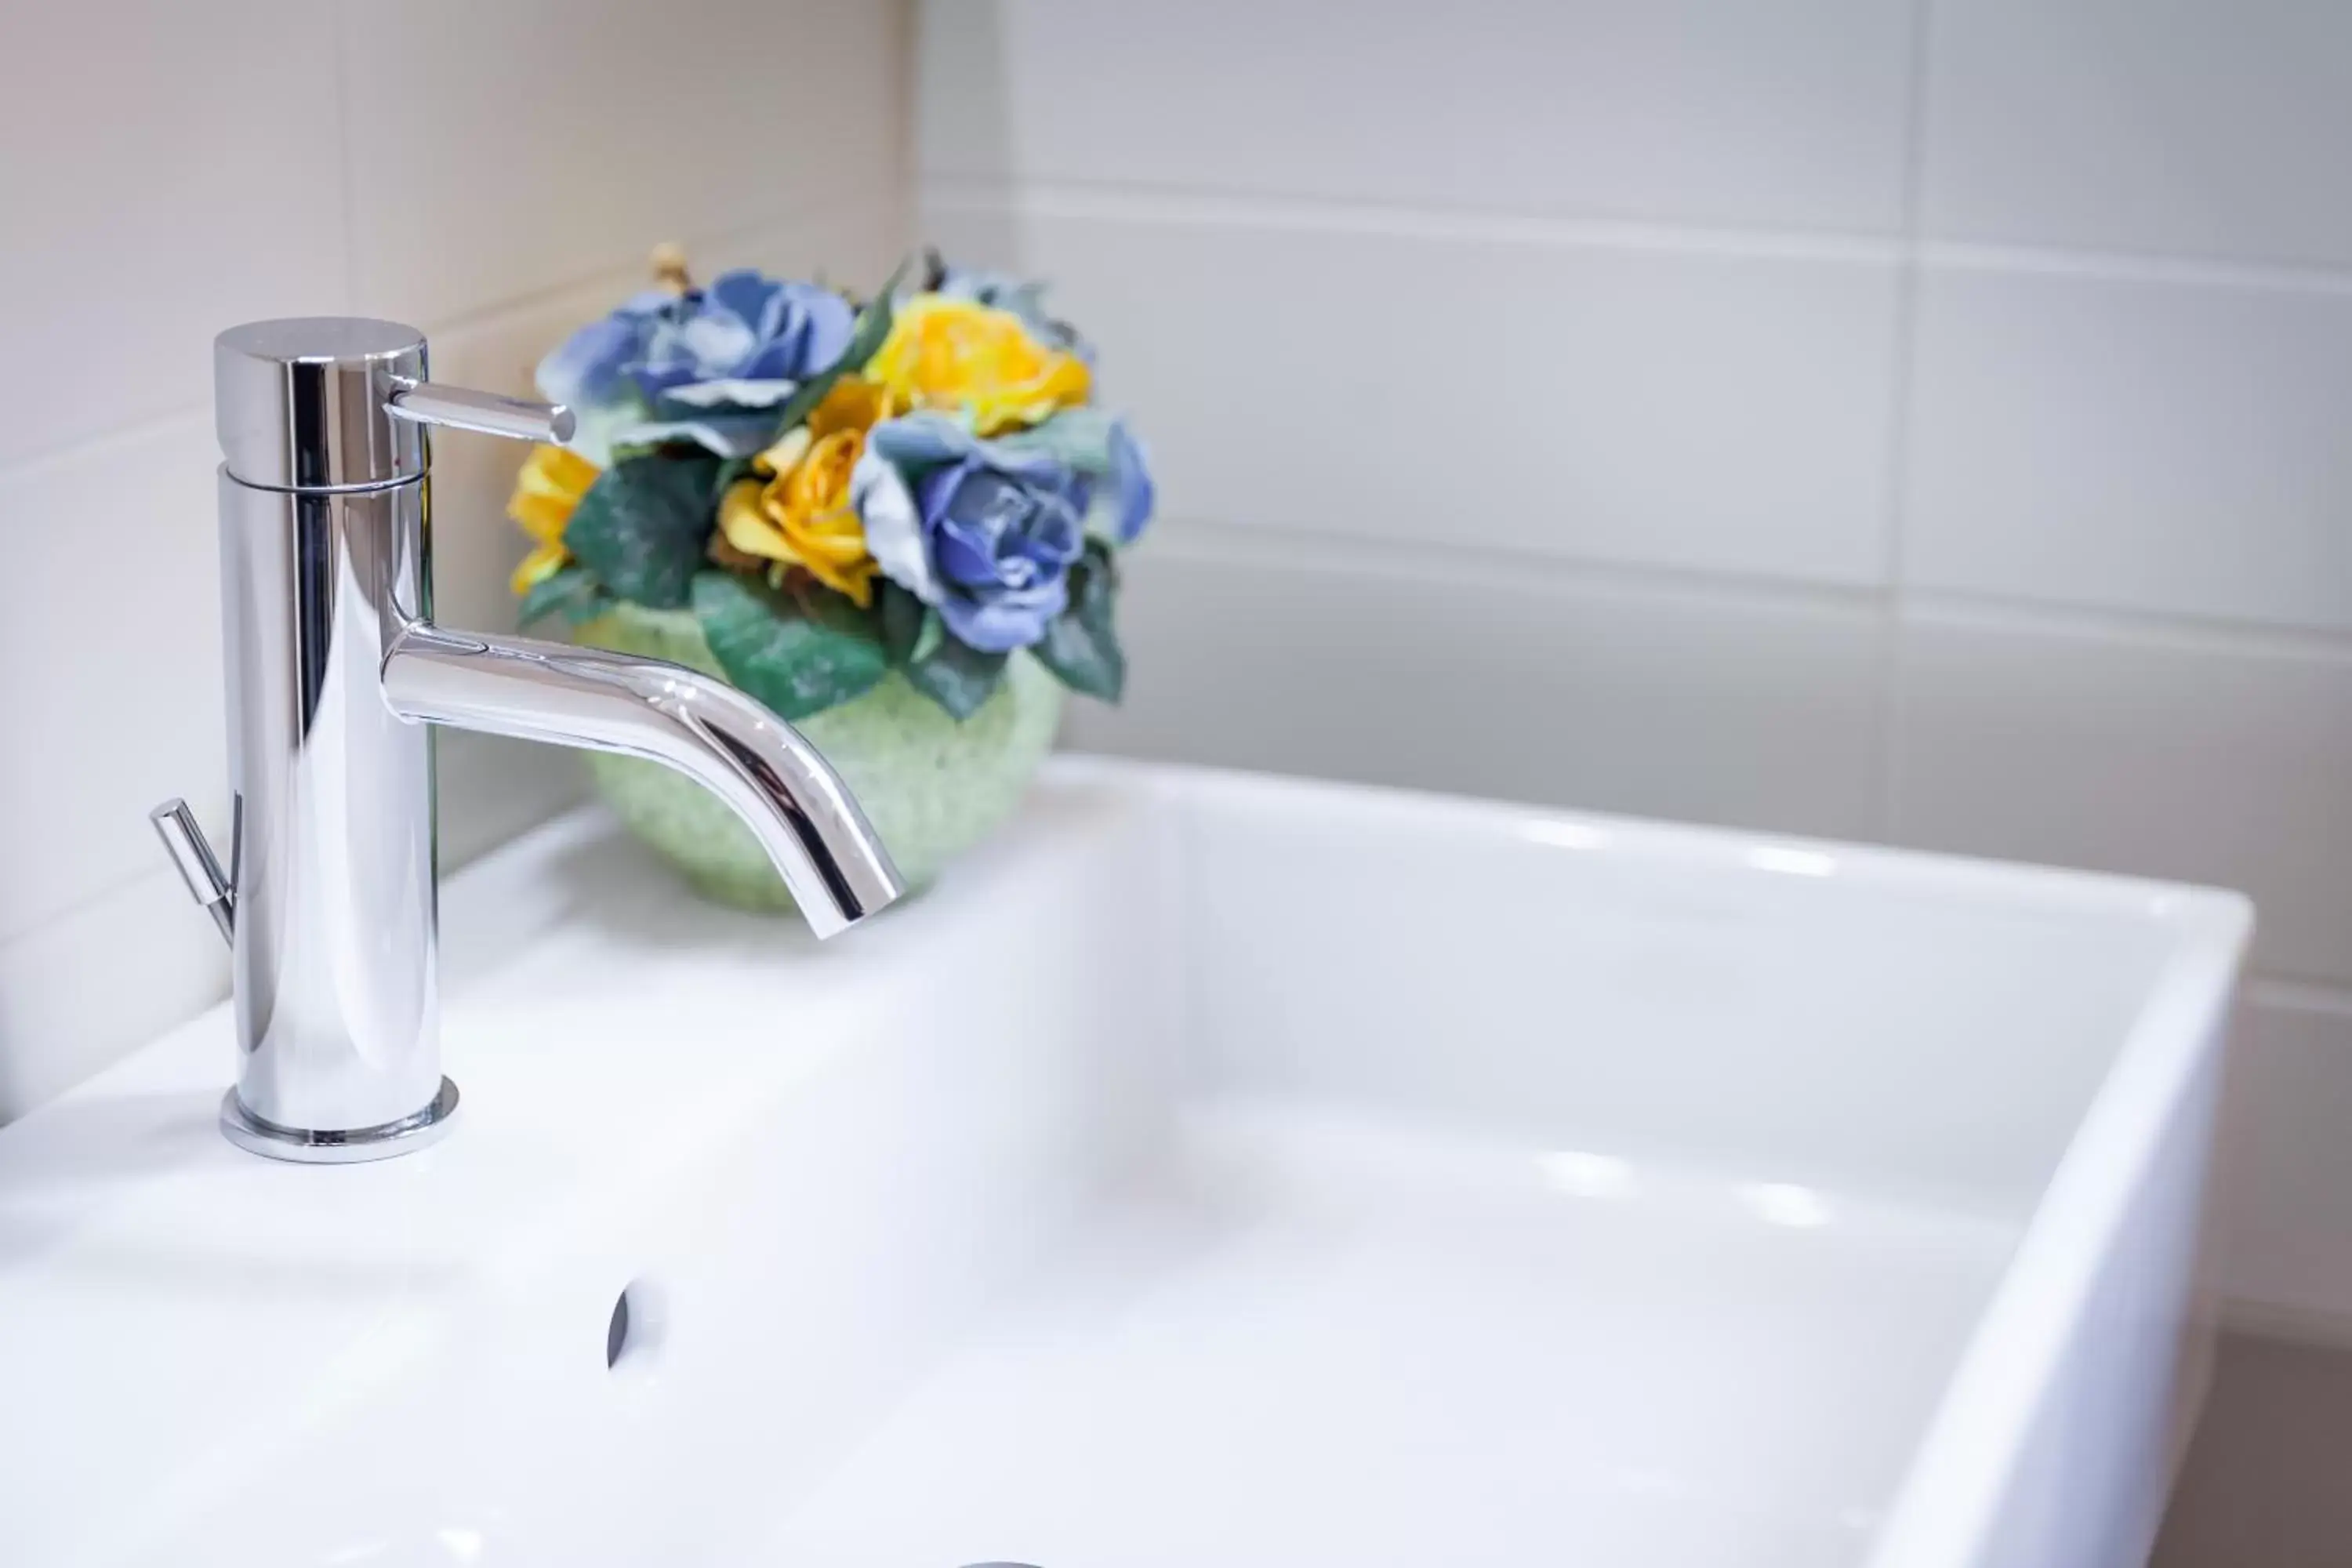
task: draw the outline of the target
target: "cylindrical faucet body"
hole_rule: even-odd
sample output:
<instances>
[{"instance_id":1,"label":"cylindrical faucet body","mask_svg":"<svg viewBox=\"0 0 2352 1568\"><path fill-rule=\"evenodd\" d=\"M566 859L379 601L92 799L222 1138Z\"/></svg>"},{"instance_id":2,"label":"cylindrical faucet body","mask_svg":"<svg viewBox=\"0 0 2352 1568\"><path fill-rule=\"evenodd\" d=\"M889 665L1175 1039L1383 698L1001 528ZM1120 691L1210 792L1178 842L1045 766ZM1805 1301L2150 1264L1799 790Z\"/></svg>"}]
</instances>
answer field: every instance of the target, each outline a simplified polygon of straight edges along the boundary
<instances>
[{"instance_id":1,"label":"cylindrical faucet body","mask_svg":"<svg viewBox=\"0 0 2352 1568\"><path fill-rule=\"evenodd\" d=\"M412 1147L441 1128L456 1101L441 1073L437 1030L434 776L432 727L401 719L384 698L383 656L404 626L430 619L429 473L425 433L385 414L389 398L426 377L423 337L389 322L266 322L223 334L215 352L223 451L219 506L228 754L236 829L230 869L238 1077L223 1113L230 1136L261 1152L316 1160L367 1158Z\"/></svg>"},{"instance_id":2,"label":"cylindrical faucet body","mask_svg":"<svg viewBox=\"0 0 2352 1568\"><path fill-rule=\"evenodd\" d=\"M238 1071L234 1107L264 1136L357 1135L368 1147L432 1117L442 1090L436 1007L435 800L431 726L401 720L384 700L381 666L391 637L422 614L428 572L425 478L353 492L275 490L247 485L224 469L220 481L221 563L229 771L237 826L231 868Z\"/></svg>"}]
</instances>

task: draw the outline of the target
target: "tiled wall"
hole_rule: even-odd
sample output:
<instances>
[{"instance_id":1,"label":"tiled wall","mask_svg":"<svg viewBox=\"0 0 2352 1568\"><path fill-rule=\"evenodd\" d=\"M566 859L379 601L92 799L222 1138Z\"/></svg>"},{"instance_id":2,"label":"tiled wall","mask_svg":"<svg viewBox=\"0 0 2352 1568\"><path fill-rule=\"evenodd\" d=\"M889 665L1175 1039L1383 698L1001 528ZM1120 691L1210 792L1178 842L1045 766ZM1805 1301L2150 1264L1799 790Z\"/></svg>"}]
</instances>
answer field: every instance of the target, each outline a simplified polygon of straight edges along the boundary
<instances>
[{"instance_id":1,"label":"tiled wall","mask_svg":"<svg viewBox=\"0 0 2352 1568\"><path fill-rule=\"evenodd\" d=\"M651 244L682 239L706 271L731 259L878 279L904 237L907 19L889 0L687 0L653 9L613 0L225 0L220 4L87 0L13 11L0 34L0 1121L45 1099L220 994L226 972L218 940L164 864L144 816L159 798L183 793L217 831L226 820L210 392L212 333L246 318L316 312L390 315L427 330L439 378L524 392L531 364L567 330L637 285ZM446 620L502 628L513 624L503 580L520 548L500 510L519 447L457 437L436 443L436 587ZM573 798L576 764L560 752L457 736L441 749L444 858L465 858Z\"/></svg>"},{"instance_id":2,"label":"tiled wall","mask_svg":"<svg viewBox=\"0 0 2352 1568\"><path fill-rule=\"evenodd\" d=\"M2254 894L2263 920L2233 1127L2230 1281L2277 1319L2352 1323L2352 7L2289 0L1370 0L1344 7L1306 0L937 0L922 12L917 97L922 223L950 247L1045 274L1104 348L1108 385L1155 442L1166 512L1126 600L1135 689L1124 712L1082 714L1076 738L1110 748L2221 881Z\"/></svg>"}]
</instances>

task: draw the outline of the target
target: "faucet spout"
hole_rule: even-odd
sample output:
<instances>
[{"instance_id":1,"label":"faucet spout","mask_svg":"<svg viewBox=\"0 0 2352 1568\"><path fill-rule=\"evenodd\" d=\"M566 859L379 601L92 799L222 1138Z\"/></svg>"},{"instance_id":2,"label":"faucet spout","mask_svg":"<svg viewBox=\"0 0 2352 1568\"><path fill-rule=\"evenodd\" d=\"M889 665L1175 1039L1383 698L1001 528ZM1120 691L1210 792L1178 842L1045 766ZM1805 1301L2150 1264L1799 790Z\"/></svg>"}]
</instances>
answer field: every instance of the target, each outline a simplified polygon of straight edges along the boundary
<instances>
[{"instance_id":1,"label":"faucet spout","mask_svg":"<svg viewBox=\"0 0 2352 1568\"><path fill-rule=\"evenodd\" d=\"M821 754L796 731L745 694L698 672L661 661L520 637L492 637L414 622L394 637L382 668L383 696L401 718L537 741L630 754L667 764L698 781L730 805L763 847L817 937L830 936L893 901L905 890L903 881L854 797Z\"/></svg>"}]
</instances>

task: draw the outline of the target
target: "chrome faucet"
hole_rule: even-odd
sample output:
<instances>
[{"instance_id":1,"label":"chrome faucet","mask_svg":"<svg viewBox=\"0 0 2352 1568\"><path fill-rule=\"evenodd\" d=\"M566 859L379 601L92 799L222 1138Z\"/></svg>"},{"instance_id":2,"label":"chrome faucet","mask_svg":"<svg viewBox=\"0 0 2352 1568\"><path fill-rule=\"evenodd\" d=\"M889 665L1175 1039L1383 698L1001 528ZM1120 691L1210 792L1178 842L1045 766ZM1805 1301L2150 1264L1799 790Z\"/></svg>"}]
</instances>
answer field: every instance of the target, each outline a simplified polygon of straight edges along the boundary
<instances>
[{"instance_id":1,"label":"chrome faucet","mask_svg":"<svg viewBox=\"0 0 2352 1568\"><path fill-rule=\"evenodd\" d=\"M676 767L719 795L751 826L819 937L831 935L895 900L903 887L891 860L838 775L799 733L752 699L696 672L663 662L536 640L455 631L433 624L428 426L554 442L572 435L568 410L431 384L424 336L408 326L359 318L257 321L221 333L215 346L225 653L234 835L226 872L183 802L169 801L152 815L167 850L232 947L239 1073L221 1109L223 1131L243 1149L310 1163L374 1160L425 1146L447 1130L459 1096L441 1069L437 1026L433 723L641 756Z\"/></svg>"}]
</instances>

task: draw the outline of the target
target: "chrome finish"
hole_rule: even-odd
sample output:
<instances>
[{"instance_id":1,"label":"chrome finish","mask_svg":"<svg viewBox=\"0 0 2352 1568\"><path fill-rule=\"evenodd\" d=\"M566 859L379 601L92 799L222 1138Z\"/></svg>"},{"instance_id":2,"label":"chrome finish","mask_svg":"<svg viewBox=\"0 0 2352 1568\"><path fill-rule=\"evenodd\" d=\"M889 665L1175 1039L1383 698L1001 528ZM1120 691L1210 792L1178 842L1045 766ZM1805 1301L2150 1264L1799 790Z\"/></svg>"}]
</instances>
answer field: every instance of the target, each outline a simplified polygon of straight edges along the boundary
<instances>
[{"instance_id":1,"label":"chrome finish","mask_svg":"<svg viewBox=\"0 0 2352 1568\"><path fill-rule=\"evenodd\" d=\"M259 1122L305 1131L349 1131L397 1123L431 1100L442 1078L437 1042L434 803L431 731L403 721L383 700L381 668L385 649L428 605L423 481L364 491L318 493L253 489L225 474L218 484L229 772L242 830L236 868L237 932L232 965L239 1055L238 1095Z\"/></svg>"},{"instance_id":2,"label":"chrome finish","mask_svg":"<svg viewBox=\"0 0 2352 1568\"><path fill-rule=\"evenodd\" d=\"M387 414L395 420L507 437L559 444L571 438L576 425L572 412L563 405L537 403L458 388L420 384L394 392L385 405Z\"/></svg>"},{"instance_id":3,"label":"chrome finish","mask_svg":"<svg viewBox=\"0 0 2352 1568\"><path fill-rule=\"evenodd\" d=\"M891 901L903 889L896 870L853 796L816 750L767 708L731 687L684 668L604 651L517 637L494 637L413 625L395 640L383 668L384 689L393 710L409 718L520 738L627 753L664 763L699 782L730 806L760 841L817 936L829 937Z\"/></svg>"},{"instance_id":4,"label":"chrome finish","mask_svg":"<svg viewBox=\"0 0 2352 1568\"><path fill-rule=\"evenodd\" d=\"M715 790L751 825L820 936L831 934L896 899L903 885L855 801L819 754L790 726L734 689L676 666L557 645L452 632L432 625L427 424L542 440L569 434L568 411L430 384L422 334L395 323L328 319L254 323L222 334L216 344L217 420L226 458L219 484L230 764L238 830L226 878L183 805L160 807L154 822L183 876L232 942L239 1059L237 1084L223 1103L223 1131L243 1148L278 1158L330 1163L379 1158L422 1147L446 1131L458 1098L439 1067L434 807L430 721L645 756L680 769Z\"/></svg>"},{"instance_id":5,"label":"chrome finish","mask_svg":"<svg viewBox=\"0 0 2352 1568\"><path fill-rule=\"evenodd\" d=\"M230 880L223 872L205 835L184 801L175 797L150 811L151 821L194 900L210 914L225 941L234 943L234 903Z\"/></svg>"},{"instance_id":6,"label":"chrome finish","mask_svg":"<svg viewBox=\"0 0 2352 1568\"><path fill-rule=\"evenodd\" d=\"M349 1131L302 1131L269 1123L247 1110L235 1089L224 1094L219 1120L225 1135L242 1149L268 1157L309 1163L357 1163L425 1148L446 1134L461 1097L454 1082L443 1078L432 1100L419 1110L394 1122Z\"/></svg>"},{"instance_id":7,"label":"chrome finish","mask_svg":"<svg viewBox=\"0 0 2352 1568\"><path fill-rule=\"evenodd\" d=\"M331 489L369 488L422 478L429 464L420 425L389 417L385 407L394 395L425 380L426 341L415 329L393 322L353 318L297 318L248 323L220 333L215 343L215 424L228 473L243 484L271 489Z\"/></svg>"}]
</instances>

